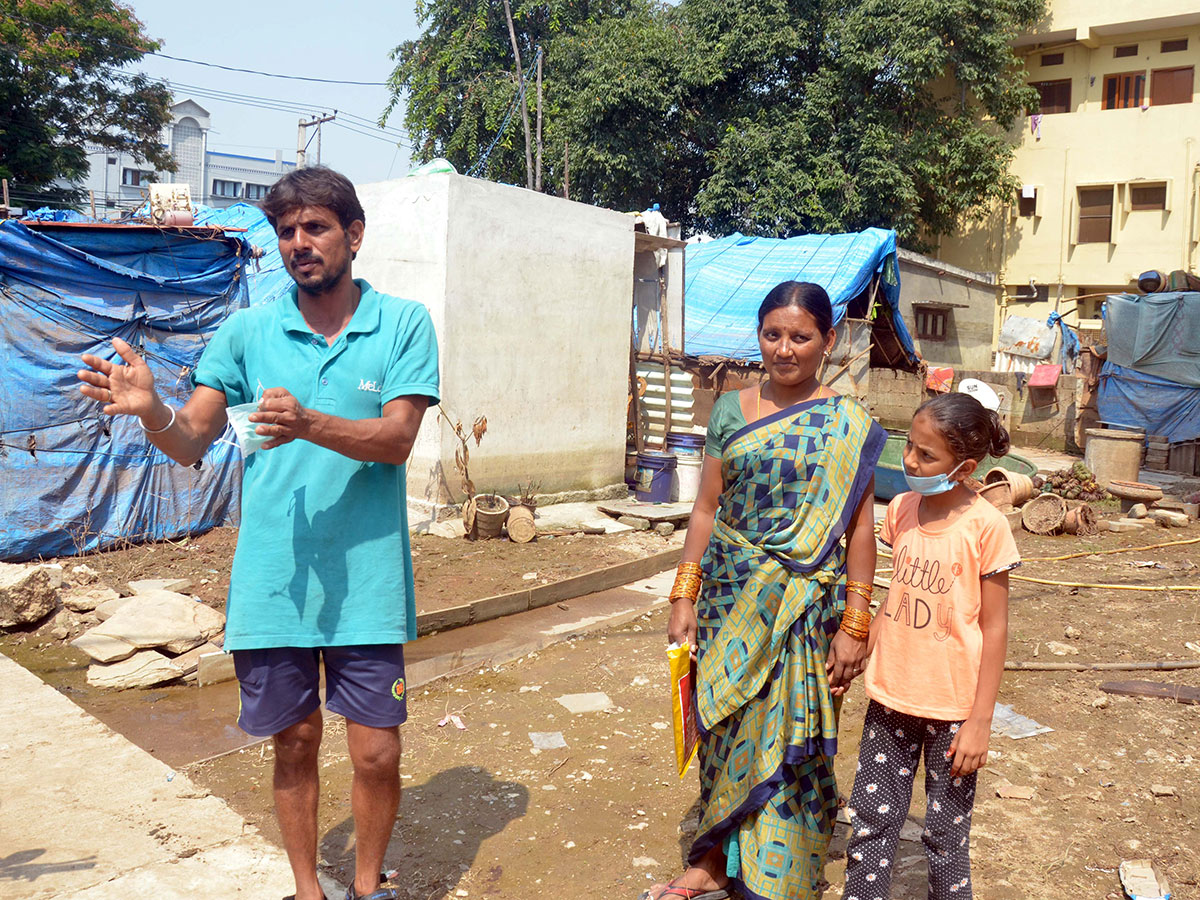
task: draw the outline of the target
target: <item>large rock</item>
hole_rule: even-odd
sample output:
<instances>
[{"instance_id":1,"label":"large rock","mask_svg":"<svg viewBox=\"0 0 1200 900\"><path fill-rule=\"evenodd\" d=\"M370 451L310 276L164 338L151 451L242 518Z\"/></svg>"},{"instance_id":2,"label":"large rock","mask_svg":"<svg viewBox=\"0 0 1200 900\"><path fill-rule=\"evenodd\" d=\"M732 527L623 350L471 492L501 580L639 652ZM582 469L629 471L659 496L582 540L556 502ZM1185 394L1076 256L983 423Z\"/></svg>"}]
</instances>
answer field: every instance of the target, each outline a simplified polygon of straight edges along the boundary
<instances>
[{"instance_id":1,"label":"large rock","mask_svg":"<svg viewBox=\"0 0 1200 900\"><path fill-rule=\"evenodd\" d=\"M59 603L59 587L62 582L62 566L8 564L0 562L0 629L8 629L40 621L56 609Z\"/></svg>"},{"instance_id":2,"label":"large rock","mask_svg":"<svg viewBox=\"0 0 1200 900\"><path fill-rule=\"evenodd\" d=\"M135 595L103 623L92 630L88 634L112 636L140 649L161 647L173 654L184 653L220 633L224 627L224 616L195 599L168 591L158 590Z\"/></svg>"},{"instance_id":3,"label":"large rock","mask_svg":"<svg viewBox=\"0 0 1200 900\"><path fill-rule=\"evenodd\" d=\"M62 605L75 612L86 612L94 610L102 603L111 600L120 600L120 595L113 589L102 585L98 585L93 587L76 589L61 596Z\"/></svg>"},{"instance_id":4,"label":"large rock","mask_svg":"<svg viewBox=\"0 0 1200 900\"><path fill-rule=\"evenodd\" d=\"M97 605L93 611L100 621L105 621L134 598L118 596L114 598L103 600Z\"/></svg>"},{"instance_id":5,"label":"large rock","mask_svg":"<svg viewBox=\"0 0 1200 900\"><path fill-rule=\"evenodd\" d=\"M144 650L124 660L107 665L97 663L89 667L87 678L89 685L100 688L121 689L151 686L182 677L183 673L174 663L162 654L152 650Z\"/></svg>"},{"instance_id":6,"label":"large rock","mask_svg":"<svg viewBox=\"0 0 1200 900\"><path fill-rule=\"evenodd\" d=\"M182 592L190 589L192 585L192 580L188 578L161 578L157 579L144 579L129 581L128 586L131 594L138 594L159 591Z\"/></svg>"},{"instance_id":7,"label":"large rock","mask_svg":"<svg viewBox=\"0 0 1200 900\"><path fill-rule=\"evenodd\" d=\"M128 658L136 652L137 648L125 640L103 634L97 634L95 627L71 642L73 646L85 653L96 662L104 664L112 663Z\"/></svg>"}]
</instances>

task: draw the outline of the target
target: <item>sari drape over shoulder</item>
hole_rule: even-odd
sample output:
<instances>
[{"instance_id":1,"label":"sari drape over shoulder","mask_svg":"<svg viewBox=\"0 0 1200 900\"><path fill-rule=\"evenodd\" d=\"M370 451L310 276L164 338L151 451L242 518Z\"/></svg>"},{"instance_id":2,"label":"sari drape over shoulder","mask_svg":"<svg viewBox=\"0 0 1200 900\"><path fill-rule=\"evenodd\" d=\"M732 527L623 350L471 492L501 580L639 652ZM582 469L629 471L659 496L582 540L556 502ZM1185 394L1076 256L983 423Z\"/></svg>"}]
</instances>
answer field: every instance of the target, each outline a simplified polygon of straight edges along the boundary
<instances>
[{"instance_id":1,"label":"sari drape over shoulder","mask_svg":"<svg viewBox=\"0 0 1200 900\"><path fill-rule=\"evenodd\" d=\"M728 439L721 458L725 488L703 565L705 582L697 608L699 665L696 706L701 726L700 762L702 819L689 859L693 864L719 842L727 849L730 873L748 900L793 900L815 895L837 807L832 761L836 750L838 705L830 693L825 666L830 641L838 628L845 601L845 553L840 541L866 491L887 437L883 429L852 399L837 397L805 402L747 426Z\"/></svg>"}]
</instances>

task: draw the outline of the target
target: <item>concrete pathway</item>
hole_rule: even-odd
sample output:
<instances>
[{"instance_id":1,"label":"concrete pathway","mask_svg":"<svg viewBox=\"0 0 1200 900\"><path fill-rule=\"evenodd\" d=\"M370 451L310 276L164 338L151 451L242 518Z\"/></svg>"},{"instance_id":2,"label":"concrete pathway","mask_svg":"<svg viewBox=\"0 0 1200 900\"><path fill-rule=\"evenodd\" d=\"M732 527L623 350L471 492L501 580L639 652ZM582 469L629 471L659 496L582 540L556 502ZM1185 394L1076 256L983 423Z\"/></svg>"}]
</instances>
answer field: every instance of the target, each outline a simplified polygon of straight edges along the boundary
<instances>
[{"instance_id":1,"label":"concrete pathway","mask_svg":"<svg viewBox=\"0 0 1200 900\"><path fill-rule=\"evenodd\" d=\"M208 794L84 712L70 700L4 656L0 654L0 900L45 900L70 897L79 900L126 900L133 898L241 897L274 900L292 892L291 873L283 851L268 843L223 801Z\"/></svg>"}]
</instances>

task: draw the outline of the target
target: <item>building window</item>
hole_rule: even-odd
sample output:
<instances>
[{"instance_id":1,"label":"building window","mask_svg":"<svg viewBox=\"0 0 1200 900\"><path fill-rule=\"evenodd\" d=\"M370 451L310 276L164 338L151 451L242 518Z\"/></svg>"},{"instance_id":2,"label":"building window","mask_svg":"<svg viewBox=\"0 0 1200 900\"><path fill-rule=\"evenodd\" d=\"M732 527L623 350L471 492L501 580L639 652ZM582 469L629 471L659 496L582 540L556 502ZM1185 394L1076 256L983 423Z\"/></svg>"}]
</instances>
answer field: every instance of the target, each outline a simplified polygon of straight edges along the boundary
<instances>
[{"instance_id":1,"label":"building window","mask_svg":"<svg viewBox=\"0 0 1200 900\"><path fill-rule=\"evenodd\" d=\"M150 171L125 168L122 172L122 184L129 186L140 186L147 185L155 178L155 173Z\"/></svg>"},{"instance_id":2,"label":"building window","mask_svg":"<svg viewBox=\"0 0 1200 900\"><path fill-rule=\"evenodd\" d=\"M106 161L108 165L117 165L117 157L108 156Z\"/></svg>"},{"instance_id":3,"label":"building window","mask_svg":"<svg viewBox=\"0 0 1200 900\"><path fill-rule=\"evenodd\" d=\"M1036 112L1046 114L1066 113L1071 111L1071 79L1066 79L1036 82L1030 85L1039 92L1040 103Z\"/></svg>"},{"instance_id":4,"label":"building window","mask_svg":"<svg viewBox=\"0 0 1200 900\"><path fill-rule=\"evenodd\" d=\"M1160 49L1162 53L1185 51L1188 49L1188 38L1162 40Z\"/></svg>"},{"instance_id":5,"label":"building window","mask_svg":"<svg viewBox=\"0 0 1200 900\"><path fill-rule=\"evenodd\" d=\"M1192 66L1153 70L1151 77L1151 105L1158 106L1193 102L1193 90L1194 70Z\"/></svg>"},{"instance_id":6,"label":"building window","mask_svg":"<svg viewBox=\"0 0 1200 900\"><path fill-rule=\"evenodd\" d=\"M948 310L914 304L913 309L916 328L916 336L919 340L936 341L945 341L947 336Z\"/></svg>"},{"instance_id":7,"label":"building window","mask_svg":"<svg viewBox=\"0 0 1200 900\"><path fill-rule=\"evenodd\" d=\"M1141 106L1145 88L1145 72L1130 72L1105 76L1104 87L1104 95L1102 108L1106 110L1115 109L1133 108Z\"/></svg>"},{"instance_id":8,"label":"building window","mask_svg":"<svg viewBox=\"0 0 1200 900\"><path fill-rule=\"evenodd\" d=\"M241 196L241 182L214 179L212 191L213 196L228 198L237 198Z\"/></svg>"},{"instance_id":9,"label":"building window","mask_svg":"<svg viewBox=\"0 0 1200 900\"><path fill-rule=\"evenodd\" d=\"M1113 198L1112 186L1093 188L1079 188L1078 193L1079 214L1077 242L1081 244L1086 243L1107 243L1111 242Z\"/></svg>"},{"instance_id":10,"label":"building window","mask_svg":"<svg viewBox=\"0 0 1200 900\"><path fill-rule=\"evenodd\" d=\"M251 200L260 200L265 198L270 186L266 185L250 183L246 183L245 188L245 198Z\"/></svg>"},{"instance_id":11,"label":"building window","mask_svg":"<svg viewBox=\"0 0 1200 900\"><path fill-rule=\"evenodd\" d=\"M1130 57L1135 57L1138 53L1138 44L1133 44L1131 45L1123 45L1114 47L1113 55L1115 58Z\"/></svg>"},{"instance_id":12,"label":"building window","mask_svg":"<svg viewBox=\"0 0 1200 900\"><path fill-rule=\"evenodd\" d=\"M1017 208L1018 215L1022 217L1032 217L1038 215L1037 190L1036 186L1029 186L1027 185L1022 187L1018 193Z\"/></svg>"},{"instance_id":13,"label":"building window","mask_svg":"<svg viewBox=\"0 0 1200 900\"><path fill-rule=\"evenodd\" d=\"M1060 65L1064 62L1064 55L1061 51L1057 53L1043 54L1042 53L1040 62L1043 67L1049 66Z\"/></svg>"},{"instance_id":14,"label":"building window","mask_svg":"<svg viewBox=\"0 0 1200 900\"><path fill-rule=\"evenodd\" d=\"M1130 185L1130 210L1135 211L1153 211L1166 209L1166 201L1167 187L1165 183L1144 185Z\"/></svg>"}]
</instances>

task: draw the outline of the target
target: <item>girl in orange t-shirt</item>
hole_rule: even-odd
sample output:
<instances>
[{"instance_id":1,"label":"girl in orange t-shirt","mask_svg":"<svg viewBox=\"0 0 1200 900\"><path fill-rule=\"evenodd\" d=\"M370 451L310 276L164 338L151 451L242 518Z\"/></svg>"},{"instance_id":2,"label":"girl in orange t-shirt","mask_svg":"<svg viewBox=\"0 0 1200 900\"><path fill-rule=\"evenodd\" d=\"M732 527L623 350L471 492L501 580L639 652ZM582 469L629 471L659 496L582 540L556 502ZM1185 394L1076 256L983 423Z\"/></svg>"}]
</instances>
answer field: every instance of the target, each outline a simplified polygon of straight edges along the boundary
<instances>
[{"instance_id":1,"label":"girl in orange t-shirt","mask_svg":"<svg viewBox=\"0 0 1200 900\"><path fill-rule=\"evenodd\" d=\"M1008 571L1021 563L1007 519L963 483L987 455L1003 456L1010 440L997 415L969 395L953 392L923 403L914 416L904 454L905 475L911 490L891 501L879 537L894 549L894 573L887 600L871 624L871 654L865 681L869 702L849 810L851 826L843 900L887 900L900 830L910 806L916 767L924 755L927 805L923 837L929 864L929 898L971 898L969 835L977 771L986 763L992 716L1007 650Z\"/></svg>"}]
</instances>

